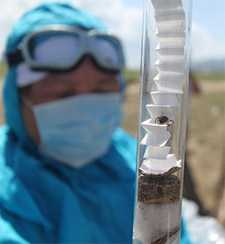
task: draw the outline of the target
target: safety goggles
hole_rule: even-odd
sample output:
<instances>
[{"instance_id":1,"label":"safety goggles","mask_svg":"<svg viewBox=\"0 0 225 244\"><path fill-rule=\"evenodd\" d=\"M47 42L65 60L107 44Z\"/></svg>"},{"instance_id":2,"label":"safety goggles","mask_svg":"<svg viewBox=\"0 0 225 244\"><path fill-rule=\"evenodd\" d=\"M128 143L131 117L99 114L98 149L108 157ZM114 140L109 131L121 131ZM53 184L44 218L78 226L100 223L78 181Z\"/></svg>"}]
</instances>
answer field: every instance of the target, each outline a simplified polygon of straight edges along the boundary
<instances>
[{"instance_id":1,"label":"safety goggles","mask_svg":"<svg viewBox=\"0 0 225 244\"><path fill-rule=\"evenodd\" d=\"M30 34L24 38L16 51L5 56L10 67L24 62L31 69L36 71L63 72L72 70L81 63L84 57L89 56L94 61L98 68L111 72L120 72L124 67L125 63L123 49L120 40L113 35L105 34L92 30L88 31L75 28L71 26L55 26L50 26Z\"/></svg>"}]
</instances>

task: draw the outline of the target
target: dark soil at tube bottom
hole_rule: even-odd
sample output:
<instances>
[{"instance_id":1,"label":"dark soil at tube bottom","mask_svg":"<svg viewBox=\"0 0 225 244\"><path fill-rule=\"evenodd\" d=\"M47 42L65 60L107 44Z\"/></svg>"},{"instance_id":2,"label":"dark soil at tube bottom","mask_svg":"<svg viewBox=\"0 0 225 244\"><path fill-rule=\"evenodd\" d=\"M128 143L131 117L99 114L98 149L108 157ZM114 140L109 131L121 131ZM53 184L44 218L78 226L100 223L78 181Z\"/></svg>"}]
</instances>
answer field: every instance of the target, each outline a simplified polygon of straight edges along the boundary
<instances>
[{"instance_id":1,"label":"dark soil at tube bottom","mask_svg":"<svg viewBox=\"0 0 225 244\"><path fill-rule=\"evenodd\" d=\"M178 177L174 175L159 175L145 174L140 172L139 174L138 191L138 201L142 202L146 204L151 204L170 203L175 202L179 200L180 196L180 189L181 185L180 181Z\"/></svg>"}]
</instances>

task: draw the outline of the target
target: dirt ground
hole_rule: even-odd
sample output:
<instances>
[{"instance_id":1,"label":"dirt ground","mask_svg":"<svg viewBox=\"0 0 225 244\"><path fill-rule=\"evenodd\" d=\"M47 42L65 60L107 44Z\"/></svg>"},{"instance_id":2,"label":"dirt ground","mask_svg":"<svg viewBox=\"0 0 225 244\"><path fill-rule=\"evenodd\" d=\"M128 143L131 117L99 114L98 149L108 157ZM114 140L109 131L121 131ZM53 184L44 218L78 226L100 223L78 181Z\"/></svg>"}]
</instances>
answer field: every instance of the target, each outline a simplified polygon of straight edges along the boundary
<instances>
[{"instance_id":1,"label":"dirt ground","mask_svg":"<svg viewBox=\"0 0 225 244\"><path fill-rule=\"evenodd\" d=\"M190 120L190 128L188 150L190 157L190 163L197 185L197 190L205 205L212 213L216 214L221 195L220 194L224 186L222 177L225 177L225 159L223 158L225 138L225 82L214 83L205 81L201 83L202 85L202 94L198 96L193 97L192 104L192 108Z\"/></svg>"},{"instance_id":2,"label":"dirt ground","mask_svg":"<svg viewBox=\"0 0 225 244\"><path fill-rule=\"evenodd\" d=\"M200 95L193 97L191 107L191 112L189 128L189 140L188 145L189 161L196 183L197 191L205 206L215 214L219 203L221 187L221 177L223 177L223 172L225 172L225 162L222 161L222 148L224 144L225 135L224 130L225 118L224 113L225 99L224 101L225 89L225 81L217 82L201 81L202 92ZM124 109L125 113L124 122L124 127L131 133L136 136L137 135L138 121L138 113L139 101L138 97L139 91L139 84L136 82L130 82L127 91ZM1 103L0 104L0 123L3 122Z\"/></svg>"}]
</instances>

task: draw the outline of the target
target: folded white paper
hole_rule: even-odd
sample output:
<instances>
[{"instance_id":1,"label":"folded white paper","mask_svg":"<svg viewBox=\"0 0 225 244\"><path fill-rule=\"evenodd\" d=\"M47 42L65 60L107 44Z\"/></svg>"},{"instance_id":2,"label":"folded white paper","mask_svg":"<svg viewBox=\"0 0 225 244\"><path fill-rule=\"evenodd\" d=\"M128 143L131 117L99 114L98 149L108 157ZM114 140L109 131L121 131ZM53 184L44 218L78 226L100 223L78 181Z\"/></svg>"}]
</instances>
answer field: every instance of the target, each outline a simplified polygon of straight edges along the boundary
<instances>
[{"instance_id":1,"label":"folded white paper","mask_svg":"<svg viewBox=\"0 0 225 244\"><path fill-rule=\"evenodd\" d=\"M159 32L157 29L156 34L156 35L159 39L161 44L161 39L162 41L166 41L168 40L167 38L173 39L176 38L180 38L184 39L185 37L185 32L173 32L173 30L171 30L168 32Z\"/></svg>"},{"instance_id":2,"label":"folded white paper","mask_svg":"<svg viewBox=\"0 0 225 244\"><path fill-rule=\"evenodd\" d=\"M150 146L148 146L145 151L144 158L151 158L166 159L171 149L171 147L166 146L162 147Z\"/></svg>"},{"instance_id":3,"label":"folded white paper","mask_svg":"<svg viewBox=\"0 0 225 244\"><path fill-rule=\"evenodd\" d=\"M157 134L154 134L150 132L145 135L141 142L142 145L153 146L165 146L168 141L169 140L171 136L169 132L167 131L161 131Z\"/></svg>"},{"instance_id":4,"label":"folded white paper","mask_svg":"<svg viewBox=\"0 0 225 244\"><path fill-rule=\"evenodd\" d=\"M184 59L179 59L181 60L157 60L155 64L156 67L159 72L161 71L162 73L162 71L167 72L171 71L172 72L177 72L184 73L185 66L185 62Z\"/></svg>"},{"instance_id":5,"label":"folded white paper","mask_svg":"<svg viewBox=\"0 0 225 244\"><path fill-rule=\"evenodd\" d=\"M179 37L173 36L175 37L171 37L167 36L169 37L162 37L158 38L159 40L160 45L165 48L166 47L182 48L183 47L184 49L185 42L185 38L183 37ZM178 46L175 46L176 45Z\"/></svg>"},{"instance_id":6,"label":"folded white paper","mask_svg":"<svg viewBox=\"0 0 225 244\"><path fill-rule=\"evenodd\" d=\"M160 44L158 44L156 48L156 53L159 55L165 55L163 56L169 55L174 56L179 55L177 56L182 55L184 56L184 46L183 48L179 47L181 48L177 47L179 48L174 47L170 48L169 47L167 48L162 48Z\"/></svg>"},{"instance_id":7,"label":"folded white paper","mask_svg":"<svg viewBox=\"0 0 225 244\"><path fill-rule=\"evenodd\" d=\"M185 78L185 74L184 73L174 72L164 72L163 71L159 72L154 78L154 81L165 80L169 82L177 82L184 83Z\"/></svg>"},{"instance_id":8,"label":"folded white paper","mask_svg":"<svg viewBox=\"0 0 225 244\"><path fill-rule=\"evenodd\" d=\"M169 38L167 39L165 40L167 41L158 42L157 47L160 46L161 49L184 49L185 42L183 38L172 38L174 39Z\"/></svg>"},{"instance_id":9,"label":"folded white paper","mask_svg":"<svg viewBox=\"0 0 225 244\"><path fill-rule=\"evenodd\" d=\"M177 8L182 7L182 1L180 0L152 0L153 7L158 10L174 9Z\"/></svg>"},{"instance_id":10,"label":"folded white paper","mask_svg":"<svg viewBox=\"0 0 225 244\"><path fill-rule=\"evenodd\" d=\"M159 91L172 92L182 92L183 90L183 84L182 82L172 81L174 82L162 80L158 80L156 81L155 82L157 87Z\"/></svg>"},{"instance_id":11,"label":"folded white paper","mask_svg":"<svg viewBox=\"0 0 225 244\"><path fill-rule=\"evenodd\" d=\"M157 64L161 62L162 63L170 62L171 63L178 63L184 65L185 59L184 60L184 55L158 55L158 58L156 62Z\"/></svg>"},{"instance_id":12,"label":"folded white paper","mask_svg":"<svg viewBox=\"0 0 225 244\"><path fill-rule=\"evenodd\" d=\"M181 101L181 97L183 93L184 92L177 93L179 92L174 93L170 92L157 91L153 91L152 93L151 91L151 96L154 103L154 104L159 105L164 105L177 106L179 105Z\"/></svg>"},{"instance_id":13,"label":"folded white paper","mask_svg":"<svg viewBox=\"0 0 225 244\"><path fill-rule=\"evenodd\" d=\"M171 63L180 63L178 64L182 63L184 66L185 60L185 59L184 55L159 55L158 53L157 58L158 62L157 62L158 64L161 60L162 63L170 62Z\"/></svg>"},{"instance_id":14,"label":"folded white paper","mask_svg":"<svg viewBox=\"0 0 225 244\"><path fill-rule=\"evenodd\" d=\"M171 9L157 10L155 13L155 18L156 22L164 21L177 20L185 20L185 13L183 8L178 8L176 9Z\"/></svg>"},{"instance_id":15,"label":"folded white paper","mask_svg":"<svg viewBox=\"0 0 225 244\"><path fill-rule=\"evenodd\" d=\"M144 173L149 174L162 174L167 172L172 168L177 167L181 167L181 161L178 161L175 156L174 154L169 154L166 159L161 159L151 158L144 160L140 168Z\"/></svg>"},{"instance_id":16,"label":"folded white paper","mask_svg":"<svg viewBox=\"0 0 225 244\"><path fill-rule=\"evenodd\" d=\"M176 49L180 49L180 51L184 50L185 39L185 35L182 33L174 33L170 32L172 33L163 33L157 34L158 38L158 41L163 48L164 46L164 49L171 49L175 49L175 51L177 51ZM184 52L178 55L174 54L174 55L172 53L172 56L182 56L184 57ZM165 48L167 44L168 48ZM183 48L180 46L183 45ZM178 46L174 46L177 45L178 43ZM170 47L171 45L171 48Z\"/></svg>"},{"instance_id":17,"label":"folded white paper","mask_svg":"<svg viewBox=\"0 0 225 244\"><path fill-rule=\"evenodd\" d=\"M177 19L179 20L175 20L161 21L157 22L156 25L158 33L170 32L171 30L174 34L174 32L182 33L185 32L185 20L179 19L181 20Z\"/></svg>"},{"instance_id":18,"label":"folded white paper","mask_svg":"<svg viewBox=\"0 0 225 244\"><path fill-rule=\"evenodd\" d=\"M148 132L150 132L154 134L160 133L162 131L166 131L167 129L167 125L165 124L158 124L152 123L152 120L150 119L148 120L147 120L141 123L142 127Z\"/></svg>"},{"instance_id":19,"label":"folded white paper","mask_svg":"<svg viewBox=\"0 0 225 244\"><path fill-rule=\"evenodd\" d=\"M174 106L166 105L156 105L152 104L150 105L146 105L146 107L150 115L151 119L151 121L156 121L157 118L164 116L168 118L170 120L175 121L176 119L176 118L178 107Z\"/></svg>"}]
</instances>

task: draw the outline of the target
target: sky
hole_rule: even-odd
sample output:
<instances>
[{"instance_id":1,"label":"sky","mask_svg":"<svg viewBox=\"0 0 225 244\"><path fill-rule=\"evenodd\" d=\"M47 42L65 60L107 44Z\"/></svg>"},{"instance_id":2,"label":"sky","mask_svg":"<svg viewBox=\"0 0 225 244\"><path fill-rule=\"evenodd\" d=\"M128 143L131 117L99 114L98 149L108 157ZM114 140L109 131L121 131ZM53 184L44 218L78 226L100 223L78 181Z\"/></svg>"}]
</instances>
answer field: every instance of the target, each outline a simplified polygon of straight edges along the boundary
<instances>
[{"instance_id":1,"label":"sky","mask_svg":"<svg viewBox=\"0 0 225 244\"><path fill-rule=\"evenodd\" d=\"M71 2L90 11L104 20L111 31L119 36L123 41L125 49L128 65L133 68L138 68L140 64L140 51L141 41L142 19L142 14L143 2L148 0L71 0ZM193 17L192 40L192 61L200 61L215 58L225 57L225 26L224 22L225 1L221 0L193 0ZM7 0L1 5L0 26L0 55L4 48L5 39L10 29L23 12L43 1L44 0Z\"/></svg>"},{"instance_id":2,"label":"sky","mask_svg":"<svg viewBox=\"0 0 225 244\"><path fill-rule=\"evenodd\" d=\"M193 59L198 60L210 58L216 58L225 57L225 19L224 15L225 9L225 0L193 0L193 24L192 41Z\"/></svg>"}]
</instances>

